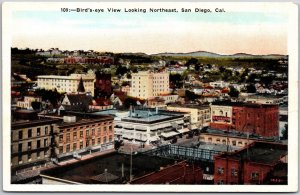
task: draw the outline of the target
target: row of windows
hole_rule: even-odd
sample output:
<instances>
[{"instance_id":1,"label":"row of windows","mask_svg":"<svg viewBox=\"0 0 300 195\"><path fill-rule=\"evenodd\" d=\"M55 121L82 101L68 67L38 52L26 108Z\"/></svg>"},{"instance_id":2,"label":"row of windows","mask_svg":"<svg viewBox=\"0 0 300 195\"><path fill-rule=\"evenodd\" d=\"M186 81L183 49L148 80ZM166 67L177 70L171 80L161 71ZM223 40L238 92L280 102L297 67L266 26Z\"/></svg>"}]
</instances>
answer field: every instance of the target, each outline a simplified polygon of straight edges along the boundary
<instances>
[{"instance_id":1,"label":"row of windows","mask_svg":"<svg viewBox=\"0 0 300 195\"><path fill-rule=\"evenodd\" d=\"M32 142L27 142L27 151L30 150L34 149L38 149L42 147L41 144L41 140L37 140L36 143L36 148L32 148ZM23 143L19 143L18 146L18 152L20 152L24 151L23 148ZM44 143L43 147L47 147L48 145L48 139L44 139Z\"/></svg>"},{"instance_id":2,"label":"row of windows","mask_svg":"<svg viewBox=\"0 0 300 195\"><path fill-rule=\"evenodd\" d=\"M45 151L45 153L42 151L37 151L36 154L36 158L39 159L42 154L43 156L43 152L46 158L48 156L48 152L50 151ZM27 156L27 160L29 163L32 159L33 154L32 153L28 153ZM19 163L23 161L22 155L19 155L18 157L18 161Z\"/></svg>"},{"instance_id":3,"label":"row of windows","mask_svg":"<svg viewBox=\"0 0 300 195\"><path fill-rule=\"evenodd\" d=\"M80 141L79 144L76 142L75 141L72 145L72 149L71 146L71 144L66 144L65 149L66 147L66 151L64 152L69 152L79 150L77 149L84 149L82 148L90 146L90 142L89 141L85 142L85 147L83 141ZM91 142L91 146L93 146L101 144L101 137L100 137L96 139L92 139ZM64 150L64 146L59 146L59 154L64 153L63 148ZM107 137L103 137L103 141L102 144L108 143L107 142ZM108 142L112 142L113 140L112 136L109 136ZM79 145L79 148L78 147Z\"/></svg>"},{"instance_id":4,"label":"row of windows","mask_svg":"<svg viewBox=\"0 0 300 195\"><path fill-rule=\"evenodd\" d=\"M232 140L231 143L233 146L239 145L240 146L247 145L247 142L244 142L244 145L242 141L240 141ZM222 144L230 144L230 140L228 140L228 143L224 137L222 140L220 138L216 138L215 141L215 142L220 143L222 142ZM213 142L213 138L212 137L208 137L207 140L209 142ZM206 141L205 137L201 136L200 135L200 140L202 141Z\"/></svg>"},{"instance_id":5,"label":"row of windows","mask_svg":"<svg viewBox=\"0 0 300 195\"><path fill-rule=\"evenodd\" d=\"M24 134L25 132L22 130L21 129L18 133L18 139L20 140L24 138ZM28 133L27 134L27 138L32 138L33 134L32 129L28 129L26 133ZM36 136L40 136L42 135L41 133L41 129L40 127L36 129ZM44 129L44 135L48 135L49 131L48 133L48 128L47 125Z\"/></svg>"},{"instance_id":6,"label":"row of windows","mask_svg":"<svg viewBox=\"0 0 300 195\"><path fill-rule=\"evenodd\" d=\"M64 138L64 135L65 135L67 143L68 141L69 143L70 139L71 133L67 133L65 134L63 134L59 135L59 141L62 142ZM78 138L83 138L84 132L84 131L79 131L79 135L78 132L73 132L73 140L74 140L78 139L77 135L78 136L80 137ZM85 130L85 132L86 137L91 136L95 136L96 134L95 129L92 129L91 132L89 130ZM100 136L101 134L101 130L99 127L97 131L97 136ZM109 126L109 132L112 132L112 126ZM105 126L103 129L103 133L105 133L107 130Z\"/></svg>"}]
</instances>

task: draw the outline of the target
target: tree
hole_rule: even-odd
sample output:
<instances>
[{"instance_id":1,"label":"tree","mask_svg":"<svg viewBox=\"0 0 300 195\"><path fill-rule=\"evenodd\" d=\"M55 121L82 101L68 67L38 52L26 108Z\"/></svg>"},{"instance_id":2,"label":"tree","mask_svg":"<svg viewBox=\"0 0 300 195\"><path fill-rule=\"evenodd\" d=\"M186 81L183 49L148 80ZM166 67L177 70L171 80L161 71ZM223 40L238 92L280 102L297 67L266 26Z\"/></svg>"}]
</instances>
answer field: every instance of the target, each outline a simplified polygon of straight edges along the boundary
<instances>
[{"instance_id":1,"label":"tree","mask_svg":"<svg viewBox=\"0 0 300 195\"><path fill-rule=\"evenodd\" d=\"M229 96L232 97L238 97L239 95L239 91L235 88L232 86L231 85L230 90L228 93Z\"/></svg>"},{"instance_id":2,"label":"tree","mask_svg":"<svg viewBox=\"0 0 300 195\"><path fill-rule=\"evenodd\" d=\"M249 93L256 93L256 87L252 84L250 84L246 86L246 92Z\"/></svg>"},{"instance_id":3,"label":"tree","mask_svg":"<svg viewBox=\"0 0 300 195\"><path fill-rule=\"evenodd\" d=\"M288 124L285 124L285 128L282 132L282 139L284 140L288 139Z\"/></svg>"},{"instance_id":4,"label":"tree","mask_svg":"<svg viewBox=\"0 0 300 195\"><path fill-rule=\"evenodd\" d=\"M189 70L190 65L196 65L194 66L198 65L199 67L199 64L198 59L194 58L190 58L185 64L185 65Z\"/></svg>"},{"instance_id":5,"label":"tree","mask_svg":"<svg viewBox=\"0 0 300 195\"><path fill-rule=\"evenodd\" d=\"M185 97L189 100L193 101L197 99L198 97L199 96L195 94L195 93L188 90L186 90L185 95Z\"/></svg>"},{"instance_id":6,"label":"tree","mask_svg":"<svg viewBox=\"0 0 300 195\"><path fill-rule=\"evenodd\" d=\"M171 84L173 88L181 88L183 85L183 77L179 74L170 74L169 81L170 79L170 84Z\"/></svg>"},{"instance_id":7,"label":"tree","mask_svg":"<svg viewBox=\"0 0 300 195\"><path fill-rule=\"evenodd\" d=\"M136 106L137 104L135 99L130 97L127 97L124 101L124 103L123 104L126 109L129 109L131 105L132 106Z\"/></svg>"}]
</instances>

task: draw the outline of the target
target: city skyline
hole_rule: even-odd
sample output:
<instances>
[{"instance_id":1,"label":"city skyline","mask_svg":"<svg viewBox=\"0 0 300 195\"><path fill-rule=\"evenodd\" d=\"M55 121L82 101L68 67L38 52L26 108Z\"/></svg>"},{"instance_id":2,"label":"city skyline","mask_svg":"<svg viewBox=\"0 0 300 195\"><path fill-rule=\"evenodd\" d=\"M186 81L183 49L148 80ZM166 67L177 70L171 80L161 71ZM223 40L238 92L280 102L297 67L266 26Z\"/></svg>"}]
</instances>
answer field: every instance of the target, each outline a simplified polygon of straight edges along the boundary
<instances>
[{"instance_id":1,"label":"city skyline","mask_svg":"<svg viewBox=\"0 0 300 195\"><path fill-rule=\"evenodd\" d=\"M132 52L140 52L151 54L168 52L179 53L183 52L206 51L221 54L225 54L245 53L257 55L278 54L287 55L287 38L288 14L287 9L273 11L269 9L265 9L254 11L241 10L235 9L231 10L225 7L226 13L199 13L195 12L189 13L182 13L180 8L178 8L178 13L130 13L123 12L117 13L84 13L72 12L65 13L57 9L42 10L30 9L17 10L12 13L12 28L17 30L13 31L12 38L12 46L23 48L38 48L47 49L55 47L65 50L76 50L80 49L87 50L104 51L117 53ZM140 6L147 8L147 5ZM106 10L108 8L101 6Z\"/></svg>"}]
</instances>

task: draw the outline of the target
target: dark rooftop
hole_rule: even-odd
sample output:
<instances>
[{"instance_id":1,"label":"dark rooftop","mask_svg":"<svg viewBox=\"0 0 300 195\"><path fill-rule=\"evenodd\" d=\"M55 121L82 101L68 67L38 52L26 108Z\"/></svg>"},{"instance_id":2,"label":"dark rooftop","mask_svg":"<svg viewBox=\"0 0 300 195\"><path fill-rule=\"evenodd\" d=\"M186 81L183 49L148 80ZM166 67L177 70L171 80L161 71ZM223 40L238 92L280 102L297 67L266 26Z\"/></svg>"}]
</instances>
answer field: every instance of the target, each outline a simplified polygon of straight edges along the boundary
<instances>
[{"instance_id":1,"label":"dark rooftop","mask_svg":"<svg viewBox=\"0 0 300 195\"><path fill-rule=\"evenodd\" d=\"M215 101L217 102L213 102L212 105L228 106L245 107L257 107L264 108L277 106L279 105L273 104L263 104L251 103L239 102L223 101Z\"/></svg>"},{"instance_id":2,"label":"dark rooftop","mask_svg":"<svg viewBox=\"0 0 300 195\"><path fill-rule=\"evenodd\" d=\"M39 120L30 120L22 121L12 122L11 127L12 130L17 130L23 128L39 126L44 125L58 123L62 120L60 119L41 119Z\"/></svg>"},{"instance_id":3,"label":"dark rooftop","mask_svg":"<svg viewBox=\"0 0 300 195\"><path fill-rule=\"evenodd\" d=\"M246 147L239 151L231 153L225 153L218 156L220 158L229 158L237 160L249 160L250 162L266 164L276 164L283 157L287 155L287 145L275 143L265 142L255 142Z\"/></svg>"},{"instance_id":4,"label":"dark rooftop","mask_svg":"<svg viewBox=\"0 0 300 195\"><path fill-rule=\"evenodd\" d=\"M104 183L117 184L126 183L129 181L130 173L130 155L118 153L114 152L82 161L53 168L47 170L41 171L41 174L58 178L71 181L88 184L95 184ZM132 162L132 173L134 178L140 177L146 174L160 170L160 167L165 167L169 165L174 164L175 160L171 159L145 155L146 154L140 154L133 155ZM103 177L106 170L110 180L111 181L103 182ZM122 165L123 163L124 177L122 180Z\"/></svg>"}]
</instances>

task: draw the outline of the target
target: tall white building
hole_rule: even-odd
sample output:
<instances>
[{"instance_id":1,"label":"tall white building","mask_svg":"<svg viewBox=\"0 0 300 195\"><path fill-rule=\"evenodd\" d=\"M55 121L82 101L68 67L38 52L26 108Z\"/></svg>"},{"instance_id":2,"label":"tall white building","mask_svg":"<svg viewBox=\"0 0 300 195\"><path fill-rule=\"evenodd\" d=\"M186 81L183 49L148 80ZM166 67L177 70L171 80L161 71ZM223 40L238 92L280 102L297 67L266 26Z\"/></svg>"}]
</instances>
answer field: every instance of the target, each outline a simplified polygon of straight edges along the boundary
<instances>
[{"instance_id":1,"label":"tall white building","mask_svg":"<svg viewBox=\"0 0 300 195\"><path fill-rule=\"evenodd\" d=\"M132 81L129 95L133 97L135 97L143 99L147 99L155 97L166 94L169 94L169 73L167 72L161 72L157 73L146 71L140 71L140 72L132 74Z\"/></svg>"},{"instance_id":2,"label":"tall white building","mask_svg":"<svg viewBox=\"0 0 300 195\"><path fill-rule=\"evenodd\" d=\"M43 88L48 90L52 90L56 88L58 92L65 92L69 93L73 92L77 92L78 85L80 81L81 77L82 79L85 91L90 93L94 96L94 87L95 75L93 71L89 70L87 74L72 74L68 76L50 75L41 75L37 77L37 82L38 88Z\"/></svg>"}]
</instances>

